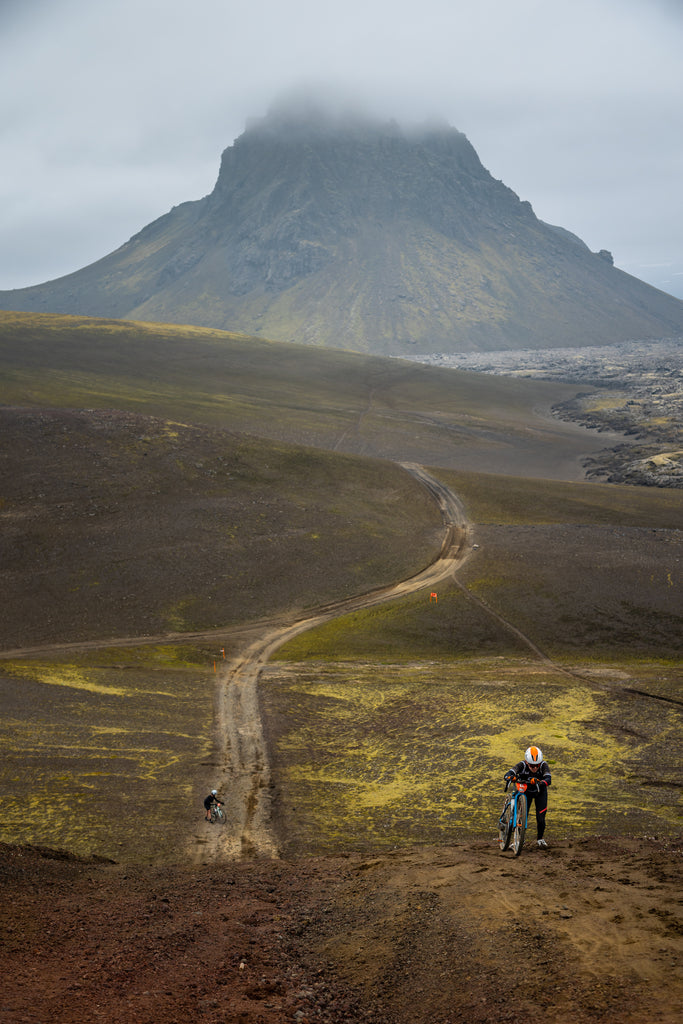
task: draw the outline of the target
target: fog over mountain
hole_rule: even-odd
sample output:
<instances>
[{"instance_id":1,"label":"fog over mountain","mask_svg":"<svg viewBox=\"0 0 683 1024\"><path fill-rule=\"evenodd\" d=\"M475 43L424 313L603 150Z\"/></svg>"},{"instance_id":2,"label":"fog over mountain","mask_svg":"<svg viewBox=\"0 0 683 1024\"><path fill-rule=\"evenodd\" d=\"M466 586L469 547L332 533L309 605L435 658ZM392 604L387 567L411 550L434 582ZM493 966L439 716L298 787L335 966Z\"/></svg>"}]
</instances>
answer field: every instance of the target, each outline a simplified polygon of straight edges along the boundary
<instances>
[{"instance_id":1,"label":"fog over mountain","mask_svg":"<svg viewBox=\"0 0 683 1024\"><path fill-rule=\"evenodd\" d=\"M0 5L0 111L3 172L0 181L0 289L27 287L71 273L119 247L136 231L179 203L206 195L215 184L217 155L243 132L247 116L262 112L286 89L305 87L351 93L378 117L419 120L438 117L466 132L486 167L532 205L539 218L577 233L592 250L610 249L617 267L683 300L683 207L679 200L683 161L683 4L678 0L577 0L568 5L534 0L418 0L348 0L341 6L298 0L236 4L221 0L190 4L183 0L120 0L115 4L95 4L90 0L4 0Z\"/></svg>"},{"instance_id":2,"label":"fog over mountain","mask_svg":"<svg viewBox=\"0 0 683 1024\"><path fill-rule=\"evenodd\" d=\"M465 135L444 123L408 128L340 108L332 112L307 102L289 100L274 107L266 117L250 121L244 133L224 151L215 188L206 198L181 204L143 229L115 252L68 276L34 287L0 292L0 308L194 324L235 330L282 340L385 354L593 345L683 333L683 302L615 269L609 251L594 252L567 229L540 222L530 205L487 171Z\"/></svg>"}]
</instances>

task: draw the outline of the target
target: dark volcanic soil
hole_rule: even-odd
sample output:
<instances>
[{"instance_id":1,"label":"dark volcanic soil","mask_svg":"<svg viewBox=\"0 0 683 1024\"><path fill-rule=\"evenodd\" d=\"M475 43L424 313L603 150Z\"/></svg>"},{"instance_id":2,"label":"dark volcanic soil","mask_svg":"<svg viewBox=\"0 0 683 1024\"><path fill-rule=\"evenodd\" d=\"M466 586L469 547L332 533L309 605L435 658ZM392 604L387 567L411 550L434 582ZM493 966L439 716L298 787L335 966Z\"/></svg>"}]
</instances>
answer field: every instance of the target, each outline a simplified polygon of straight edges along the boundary
<instances>
[{"instance_id":1,"label":"dark volcanic soil","mask_svg":"<svg viewBox=\"0 0 683 1024\"><path fill-rule=\"evenodd\" d=\"M206 630L241 623L294 607L313 606L358 592L360 578L368 588L409 575L429 562L440 546L441 516L428 493L397 465L273 443L244 435L115 410L43 410L0 407L0 581L5 599L0 612L0 647L5 650L47 643Z\"/></svg>"},{"instance_id":2,"label":"dark volcanic soil","mask_svg":"<svg viewBox=\"0 0 683 1024\"><path fill-rule=\"evenodd\" d=\"M398 851L378 857L315 858L293 862L262 860L188 869L127 869L120 865L71 859L46 850L0 845L0 914L4 951L0 1018L5 1022L184 1024L191 1022L251 1024L356 1024L518 1021L633 1024L677 1021L681 1013L681 953L680 843L650 839L560 841L543 854L532 843L519 859L500 854L494 841L474 840L452 847Z\"/></svg>"},{"instance_id":3,"label":"dark volcanic soil","mask_svg":"<svg viewBox=\"0 0 683 1024\"><path fill-rule=\"evenodd\" d=\"M549 1024L654 1024L681 1020L681 843L663 837L550 839L550 851L537 851L532 830L521 858L500 854L493 838L475 838L452 845L283 860L256 859L176 866L137 866L77 858L41 848L0 844L0 1020L5 1024L174 1024L480 1024L503 1021ZM58 515L71 525L69 495L49 493L40 466L28 496L8 497L3 514L21 536L45 537L45 551L52 551ZM76 502L88 538L95 523L117 526L119 513L102 488L114 471L115 456L99 470L100 490L89 471L81 479L62 475L62 448L53 419L48 425L58 485L90 490ZM55 575L60 585L46 598L73 623L73 592L89 613L104 564L94 558L76 566L71 590L61 570ZM138 603L129 612L115 606L107 627L157 628L159 621L140 618L157 583L146 590L116 576L115 594L132 593ZM199 465L177 476L192 492L194 472L205 474L218 454L209 437ZM137 420L126 421L135 443L126 458L147 462ZM160 461L181 444L160 428L155 437ZM48 627L36 617L41 639L72 637L57 620ZM157 612L166 626L185 592L178 589ZM80 625L78 636L103 635L102 622ZM35 580L15 551L17 578ZM79 518L67 538L80 553ZM306 533L321 520L320 510L311 509ZM141 486L150 479L147 467L131 480ZM41 562L41 548L27 544L35 565ZM165 854L173 847L171 831L165 830ZM162 578L184 581L176 567ZM23 516L33 523L32 533L20 525ZM179 521L185 533L189 504ZM426 550L435 524L422 538ZM159 529L148 513L146 528ZM45 576L35 585L45 592Z\"/></svg>"}]
</instances>

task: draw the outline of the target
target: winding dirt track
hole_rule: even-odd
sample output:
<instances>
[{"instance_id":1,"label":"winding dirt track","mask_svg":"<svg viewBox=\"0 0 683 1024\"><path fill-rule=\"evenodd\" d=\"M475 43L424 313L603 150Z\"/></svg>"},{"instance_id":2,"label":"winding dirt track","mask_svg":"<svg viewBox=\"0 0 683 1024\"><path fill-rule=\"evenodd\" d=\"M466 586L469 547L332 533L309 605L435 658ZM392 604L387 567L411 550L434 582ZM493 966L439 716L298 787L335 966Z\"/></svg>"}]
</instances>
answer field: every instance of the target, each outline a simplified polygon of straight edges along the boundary
<instances>
[{"instance_id":1,"label":"winding dirt track","mask_svg":"<svg viewBox=\"0 0 683 1024\"><path fill-rule=\"evenodd\" d=\"M471 552L471 527L458 497L419 465L403 462L403 467L427 488L440 508L444 527L444 537L440 553L434 562L413 577L353 598L319 607L311 614L298 620L272 619L237 627L194 632L109 638L0 651L0 660L73 651L97 650L106 647L133 647L159 643L218 640L238 647L240 653L219 668L217 682L219 756L230 791L226 827L213 829L208 837L198 844L195 836L190 841L188 856L193 861L212 862L249 856L278 857L278 848L270 827L270 799L271 777L258 700L257 685L260 672L275 651L293 637L337 616L385 602L437 584L452 575Z\"/></svg>"},{"instance_id":2,"label":"winding dirt track","mask_svg":"<svg viewBox=\"0 0 683 1024\"><path fill-rule=\"evenodd\" d=\"M431 565L406 580L346 600L321 606L304 618L293 620L282 617L206 631L93 640L0 651L0 659L116 647L132 647L160 643L216 640L228 644L239 652L232 660L219 664L217 679L217 726L221 775L229 789L226 826L189 839L187 853L189 860L203 863L247 857L276 857L280 854L271 827L271 773L258 700L258 682L261 671L278 648L297 635L338 616L398 598L451 578L462 593L521 641L533 655L555 671L573 678L584 679L579 672L556 664L521 631L470 591L454 575L472 551L472 529L458 496L414 462L402 464L431 494L441 510L444 532L440 554ZM677 703L681 703L676 700L622 687L619 692ZM614 685L590 679L591 684L610 691Z\"/></svg>"},{"instance_id":3,"label":"winding dirt track","mask_svg":"<svg viewBox=\"0 0 683 1024\"><path fill-rule=\"evenodd\" d=\"M405 463L403 468L412 473L430 492L441 509L445 530L441 552L435 561L416 575L398 583L354 598L320 607L313 614L293 622L268 628L219 672L219 692L218 731L224 746L220 755L230 787L226 828L213 830L209 842L192 850L192 856L205 862L218 859L251 856L278 857L278 847L270 827L271 775L259 708L257 686L260 672L274 652L292 638L337 616L385 602L436 584L452 575L471 551L471 529L460 501L457 496L418 465Z\"/></svg>"}]
</instances>

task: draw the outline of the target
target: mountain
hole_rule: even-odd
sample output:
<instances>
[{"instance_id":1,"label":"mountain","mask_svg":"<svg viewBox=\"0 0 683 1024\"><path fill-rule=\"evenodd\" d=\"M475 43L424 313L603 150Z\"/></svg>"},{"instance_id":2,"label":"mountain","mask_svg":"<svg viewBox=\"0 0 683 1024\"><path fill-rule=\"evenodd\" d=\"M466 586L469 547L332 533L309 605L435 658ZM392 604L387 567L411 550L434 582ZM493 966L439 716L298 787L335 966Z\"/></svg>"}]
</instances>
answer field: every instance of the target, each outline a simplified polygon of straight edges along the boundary
<instances>
[{"instance_id":1,"label":"mountain","mask_svg":"<svg viewBox=\"0 0 683 1024\"><path fill-rule=\"evenodd\" d=\"M183 203L143 229L115 252L69 276L28 288L0 292L0 308L199 325L311 344L379 354L408 355L420 353L592 345L683 333L683 302L615 269L609 252L594 253L571 232L539 221L530 205L485 170L469 140L453 127L431 124L412 131L359 116L334 116L303 106L278 107L254 123L224 152L214 192L200 200Z\"/></svg>"}]
</instances>

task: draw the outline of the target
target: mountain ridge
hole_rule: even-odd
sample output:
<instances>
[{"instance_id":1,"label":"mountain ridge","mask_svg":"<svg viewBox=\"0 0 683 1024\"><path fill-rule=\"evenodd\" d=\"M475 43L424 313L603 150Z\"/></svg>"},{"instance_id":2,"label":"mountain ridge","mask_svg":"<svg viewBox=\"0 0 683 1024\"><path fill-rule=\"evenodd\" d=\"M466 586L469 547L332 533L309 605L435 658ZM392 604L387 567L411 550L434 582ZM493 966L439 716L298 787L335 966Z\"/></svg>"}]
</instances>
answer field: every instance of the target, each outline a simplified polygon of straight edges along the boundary
<instances>
[{"instance_id":1,"label":"mountain ridge","mask_svg":"<svg viewBox=\"0 0 683 1024\"><path fill-rule=\"evenodd\" d=\"M0 294L0 308L199 325L297 342L386 355L598 344L683 333L683 303L613 267L609 252L594 253L571 231L539 221L530 204L490 174L463 133L442 124L409 129L352 115L332 116L285 106L254 122L223 152L216 186L205 198L183 203L141 229L117 250L85 268L51 282Z\"/></svg>"}]
</instances>

